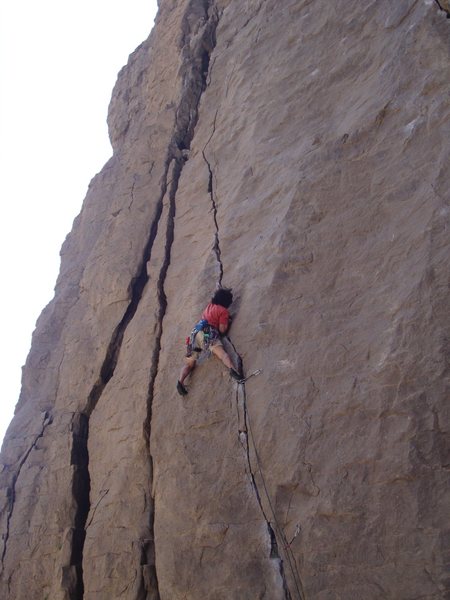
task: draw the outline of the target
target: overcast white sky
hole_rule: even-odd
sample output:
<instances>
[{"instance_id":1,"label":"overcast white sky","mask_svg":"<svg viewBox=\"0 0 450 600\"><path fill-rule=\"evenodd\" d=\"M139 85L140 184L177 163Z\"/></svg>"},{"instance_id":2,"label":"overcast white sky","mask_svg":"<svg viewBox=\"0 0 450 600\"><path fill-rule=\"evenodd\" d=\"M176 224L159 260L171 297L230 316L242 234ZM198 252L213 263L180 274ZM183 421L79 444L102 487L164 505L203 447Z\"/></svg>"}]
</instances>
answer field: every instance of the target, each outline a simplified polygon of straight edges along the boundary
<instances>
[{"instance_id":1,"label":"overcast white sky","mask_svg":"<svg viewBox=\"0 0 450 600\"><path fill-rule=\"evenodd\" d=\"M157 8L155 0L79 0L75 4L56 0L6 0L0 4L0 182L1 204L0 232L1 302L1 359L0 443L12 416L20 389L21 367L25 362L31 343L31 335L40 312L52 297L59 266L59 250L79 211L90 181L112 154L106 127L107 109L118 71L127 61L128 55L150 34Z\"/></svg>"}]
</instances>

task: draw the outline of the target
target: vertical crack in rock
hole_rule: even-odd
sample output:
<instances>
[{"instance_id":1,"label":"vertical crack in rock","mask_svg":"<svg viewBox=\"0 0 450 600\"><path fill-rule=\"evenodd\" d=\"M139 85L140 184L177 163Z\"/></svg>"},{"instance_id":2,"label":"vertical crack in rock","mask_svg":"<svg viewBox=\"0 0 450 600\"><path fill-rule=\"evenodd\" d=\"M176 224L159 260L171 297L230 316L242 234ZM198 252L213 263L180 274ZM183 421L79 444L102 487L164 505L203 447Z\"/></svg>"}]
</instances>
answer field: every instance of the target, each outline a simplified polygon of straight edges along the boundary
<instances>
[{"instance_id":1,"label":"vertical crack in rock","mask_svg":"<svg viewBox=\"0 0 450 600\"><path fill-rule=\"evenodd\" d=\"M450 18L450 12L448 2L445 2L445 5L444 2L441 0L435 0L435 1L438 6L440 10L446 13L447 18Z\"/></svg>"},{"instance_id":2,"label":"vertical crack in rock","mask_svg":"<svg viewBox=\"0 0 450 600\"><path fill-rule=\"evenodd\" d=\"M208 194L209 192L212 208L213 218L215 229L213 250L215 254L219 268L219 277L217 283L217 287L221 287L223 278L223 264L221 258L221 254L219 232L219 228L217 216L217 203L214 195L213 178L213 172L210 161L208 159L205 154L206 148L214 135L216 128L216 123L218 111L216 111L213 123L213 130L202 151L203 158L207 166L209 175L208 184Z\"/></svg>"},{"instance_id":3,"label":"vertical crack in rock","mask_svg":"<svg viewBox=\"0 0 450 600\"><path fill-rule=\"evenodd\" d=\"M284 565L279 552L278 545L275 533L270 523L271 522L267 522L268 529L271 542L271 552L270 557L279 561L279 565L280 575L282 579L283 585L283 589L284 595L286 600L293 600L289 590L284 569ZM299 595L300 600L303 600L303 596Z\"/></svg>"},{"instance_id":4,"label":"vertical crack in rock","mask_svg":"<svg viewBox=\"0 0 450 600\"><path fill-rule=\"evenodd\" d=\"M106 386L112 377L116 368L123 339L126 330L136 312L148 279L147 268L147 263L150 259L163 209L163 202L167 186L167 177L170 161L166 160L165 172L161 186L161 191L157 202L148 240L146 244L136 277L131 282L129 291L130 301L126 310L120 322L114 330L100 371L100 375L90 392L85 410L76 414L72 422L72 447L71 464L74 469L72 485L72 496L76 507L70 564L68 568L64 567L69 573L68 582L63 576L63 585L68 591L70 600L82 600L84 596L84 585L82 568L86 523L90 508L90 482L88 445L89 431L89 420Z\"/></svg>"},{"instance_id":5,"label":"vertical crack in rock","mask_svg":"<svg viewBox=\"0 0 450 600\"><path fill-rule=\"evenodd\" d=\"M239 406L239 394L242 393L243 428L239 432L239 436L240 442L244 449L247 461L250 480L260 509L267 526L269 537L271 543L270 558L277 560L282 581L285 600L293 600L288 584L284 567L284 563L279 550L279 546L276 533L277 532L281 540L285 550L285 554L293 579L298 600L304 600L305 598L303 587L294 557L281 527L278 522L266 484L251 427L248 411L245 384L241 384L236 393L236 401ZM265 494L273 517L273 524L269 519L264 508L260 491L256 482L255 471L252 464L249 440L249 434L251 439L258 472L260 476ZM242 358L236 353L240 362Z\"/></svg>"},{"instance_id":6,"label":"vertical crack in rock","mask_svg":"<svg viewBox=\"0 0 450 600\"><path fill-rule=\"evenodd\" d=\"M193 0L190 4L183 20L183 44L181 50L183 58L182 73L183 93L176 112L176 124L169 151L168 162L174 161L172 179L169 194L169 207L166 232L164 258L160 271L157 284L157 294L159 306L154 350L152 357L147 403L147 418L144 429L148 452L151 476L153 480L153 458L150 447L151 425L155 384L159 366L163 328L163 322L167 308L167 299L164 286L171 258L171 252L174 236L176 205L176 196L183 167L185 163L184 151L190 149L198 118L198 113L201 96L206 88L211 54L216 44L215 34L219 17L213 2ZM151 537L143 547L142 568L146 567L147 579L143 573L143 589L147 595L153 592L155 600L160 600L156 567L156 552L154 536L154 515L155 509L154 496L151 500L149 528ZM193 13L198 16L198 23L192 27L189 18ZM203 24L203 28L200 36L197 35L196 26Z\"/></svg>"},{"instance_id":7,"label":"vertical crack in rock","mask_svg":"<svg viewBox=\"0 0 450 600\"><path fill-rule=\"evenodd\" d=\"M63 587L67 590L70 600L81 600L84 595L83 569L82 564L84 543L86 534L86 521L90 507L90 480L88 466L88 446L89 418L87 414L79 412L74 414L72 418L71 428L72 436L71 465L73 469L72 488L72 497L76 507L72 536L72 546L69 567L63 567Z\"/></svg>"},{"instance_id":8,"label":"vertical crack in rock","mask_svg":"<svg viewBox=\"0 0 450 600\"><path fill-rule=\"evenodd\" d=\"M8 502L7 506L6 527L6 531L3 537L3 549L1 559L1 565L3 571L5 557L6 555L8 542L10 534L10 524L14 509L16 494L16 485L22 469L32 451L35 449L39 439L43 437L46 429L53 421L53 419L49 412L45 411L41 429L28 449L24 454L18 465L17 471L13 476L11 485L7 490L7 498Z\"/></svg>"},{"instance_id":9,"label":"vertical crack in rock","mask_svg":"<svg viewBox=\"0 0 450 600\"><path fill-rule=\"evenodd\" d=\"M163 330L163 321L167 307L167 299L164 289L164 283L170 263L171 250L174 237L175 205L175 198L181 173L184 163L183 158L173 159L173 168L171 185L169 193L169 206L165 236L164 258L160 270L156 286L158 304L157 325L155 333L155 339L151 362L148 393L147 394L147 418L144 424L144 435L147 447L149 466L149 480L153 482L153 458L150 447L150 439L152 415L152 408L155 382L158 371L161 348L161 341ZM148 527L150 538L142 540L141 561L141 576L140 595L143 599L160 600L158 579L156 569L156 553L154 537L154 510L155 506L154 497L150 495L149 504L149 518Z\"/></svg>"},{"instance_id":10,"label":"vertical crack in rock","mask_svg":"<svg viewBox=\"0 0 450 600\"><path fill-rule=\"evenodd\" d=\"M277 535L281 541L284 552L295 586L297 600L305 600L305 594L295 558L283 530L279 524L275 511L266 483L251 426L247 403L245 383L238 385L236 392L236 401L238 417L239 439L246 456L249 476L259 507L266 524L271 545L269 557L278 561L279 571L283 584L284 600L293 600L286 576L283 560L280 553ZM257 470L262 483L263 490L273 518L271 522L264 508L260 490L256 481L255 469L252 463L249 436L252 444ZM228 336L225 336L226 350L232 358L234 364L238 366L239 370L243 371L243 362L241 357Z\"/></svg>"},{"instance_id":11,"label":"vertical crack in rock","mask_svg":"<svg viewBox=\"0 0 450 600\"><path fill-rule=\"evenodd\" d=\"M72 492L76 508L68 582L67 586L70 600L82 600L84 595L83 571L82 567L87 518L90 510L90 482L88 444L89 432L89 420L106 386L113 376L118 360L124 334L136 312L149 277L147 270L163 212L163 203L167 192L169 171L173 170L169 194L169 210L165 235L165 252L157 283L158 311L158 324L151 363L147 407L147 418L144 429L148 451L151 479L153 474L153 459L150 452L150 437L154 388L159 362L164 318L167 306L164 284L170 262L171 249L174 237L175 199L181 174L185 161L184 151L190 148L198 118L198 110L201 97L206 88L211 54L216 44L215 34L219 17L212 0L191 0L182 21L182 42L181 46L182 66L180 70L182 81L182 95L176 112L175 125L165 161L165 170L149 236L137 274L130 284L130 302L122 319L113 332L98 378L91 391L84 411L76 414L73 420L72 452L71 463L74 468ZM150 503L149 527L151 538L142 543L141 570L141 588L144 599L160 600L155 562L155 548L153 532L154 512L154 498ZM197 16L197 21L193 23L192 16Z\"/></svg>"}]
</instances>

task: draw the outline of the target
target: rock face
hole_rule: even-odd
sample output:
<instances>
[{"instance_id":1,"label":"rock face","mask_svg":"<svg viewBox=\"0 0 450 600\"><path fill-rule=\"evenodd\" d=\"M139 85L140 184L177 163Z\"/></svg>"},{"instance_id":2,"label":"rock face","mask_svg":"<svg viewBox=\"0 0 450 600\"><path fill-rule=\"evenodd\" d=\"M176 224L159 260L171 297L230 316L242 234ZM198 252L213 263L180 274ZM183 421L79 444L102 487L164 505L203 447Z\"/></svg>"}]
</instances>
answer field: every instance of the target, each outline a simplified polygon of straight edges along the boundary
<instances>
[{"instance_id":1,"label":"rock face","mask_svg":"<svg viewBox=\"0 0 450 600\"><path fill-rule=\"evenodd\" d=\"M119 75L108 117L114 155L90 186L83 208L64 244L55 297L39 318L24 373L22 392L1 452L1 599L135 600L346 600L450 598L450 465L448 385L448 246L450 23L435 0L313 2L305 0L162 0L155 28ZM243 386L231 381L224 367L212 358L200 365L189 382L189 395L182 399L175 390L185 339L217 284L234 288L233 323L226 344L236 364L241 360L247 374L263 369Z\"/></svg>"}]
</instances>

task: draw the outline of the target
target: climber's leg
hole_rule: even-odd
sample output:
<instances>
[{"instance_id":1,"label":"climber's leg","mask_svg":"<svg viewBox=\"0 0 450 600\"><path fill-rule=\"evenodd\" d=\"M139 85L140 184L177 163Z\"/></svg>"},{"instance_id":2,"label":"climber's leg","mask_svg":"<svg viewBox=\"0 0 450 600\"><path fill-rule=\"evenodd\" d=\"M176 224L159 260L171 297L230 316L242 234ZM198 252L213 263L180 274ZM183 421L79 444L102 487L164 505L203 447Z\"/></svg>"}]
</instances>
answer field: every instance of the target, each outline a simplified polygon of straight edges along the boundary
<instances>
[{"instance_id":1,"label":"climber's leg","mask_svg":"<svg viewBox=\"0 0 450 600\"><path fill-rule=\"evenodd\" d=\"M192 372L196 365L196 359L192 357L185 357L185 364L181 370L179 379L177 383L177 391L182 395L186 395L188 392L185 386L184 387L184 382L188 375Z\"/></svg>"},{"instance_id":2,"label":"climber's leg","mask_svg":"<svg viewBox=\"0 0 450 600\"><path fill-rule=\"evenodd\" d=\"M216 344L217 345L212 345L210 348L212 353L223 362L224 365L230 369L234 367L229 356L222 345Z\"/></svg>"},{"instance_id":3,"label":"climber's leg","mask_svg":"<svg viewBox=\"0 0 450 600\"><path fill-rule=\"evenodd\" d=\"M186 378L192 371L195 368L196 364L196 360L193 358L187 358L185 359L186 363L181 370L180 375L179 381L183 384Z\"/></svg>"},{"instance_id":4,"label":"climber's leg","mask_svg":"<svg viewBox=\"0 0 450 600\"><path fill-rule=\"evenodd\" d=\"M224 348L222 344L215 344L211 346L211 351L216 357L220 359L225 366L228 367L231 376L238 381L242 379L243 375L234 369L232 362L229 356Z\"/></svg>"}]
</instances>

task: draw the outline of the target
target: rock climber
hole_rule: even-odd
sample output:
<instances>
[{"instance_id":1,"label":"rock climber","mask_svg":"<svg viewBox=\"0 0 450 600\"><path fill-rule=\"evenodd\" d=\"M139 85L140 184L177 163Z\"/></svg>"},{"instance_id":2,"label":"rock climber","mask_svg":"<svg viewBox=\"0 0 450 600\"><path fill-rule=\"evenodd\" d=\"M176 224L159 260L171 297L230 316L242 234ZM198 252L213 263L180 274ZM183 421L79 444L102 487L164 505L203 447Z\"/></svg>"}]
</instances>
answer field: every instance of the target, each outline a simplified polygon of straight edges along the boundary
<instances>
[{"instance_id":1,"label":"rock climber","mask_svg":"<svg viewBox=\"0 0 450 600\"><path fill-rule=\"evenodd\" d=\"M232 362L224 347L221 339L221 335L225 334L229 328L231 321L231 317L228 309L233 300L233 295L230 289L225 288L221 288L216 291L211 300L202 313L201 319L194 328L190 336L187 340L187 349L185 359L185 364L181 371L179 380L177 382L177 390L180 395L186 395L188 392L184 384L186 377L192 372L196 365L197 360L201 352L210 349L213 354L222 361L229 370L231 377L240 382L243 377L242 373L234 369Z\"/></svg>"}]
</instances>

